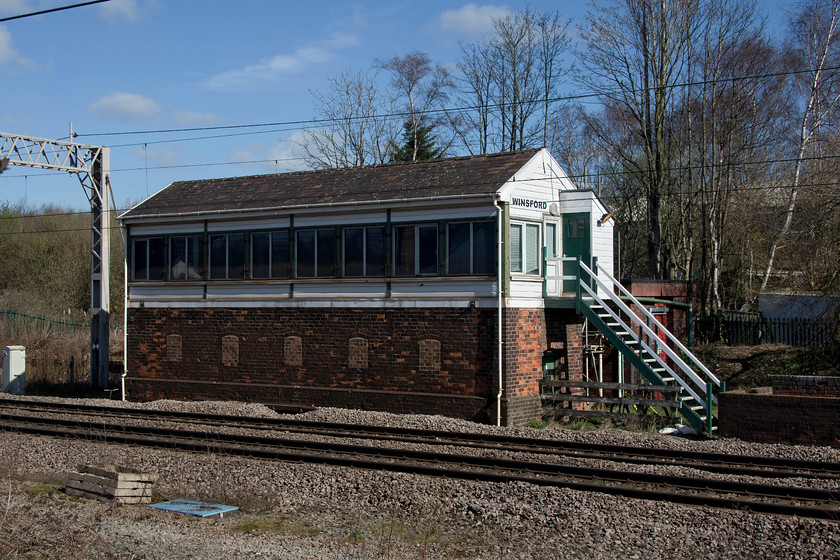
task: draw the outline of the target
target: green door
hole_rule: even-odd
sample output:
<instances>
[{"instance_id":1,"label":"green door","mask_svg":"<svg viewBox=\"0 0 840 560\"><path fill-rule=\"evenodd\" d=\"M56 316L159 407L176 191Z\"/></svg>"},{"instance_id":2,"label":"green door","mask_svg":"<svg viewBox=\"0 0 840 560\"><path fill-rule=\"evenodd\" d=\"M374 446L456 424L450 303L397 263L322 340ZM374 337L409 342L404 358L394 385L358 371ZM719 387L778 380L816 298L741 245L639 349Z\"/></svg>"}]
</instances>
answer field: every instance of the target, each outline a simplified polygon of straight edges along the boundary
<instances>
[{"instance_id":1,"label":"green door","mask_svg":"<svg viewBox=\"0 0 840 560\"><path fill-rule=\"evenodd\" d=\"M591 261L590 218L588 213L562 214L563 234L562 242L563 252L563 257L579 257L587 266ZM576 262L563 262L563 276L577 276L578 272ZM567 294L576 292L576 280L564 280L563 292Z\"/></svg>"}]
</instances>

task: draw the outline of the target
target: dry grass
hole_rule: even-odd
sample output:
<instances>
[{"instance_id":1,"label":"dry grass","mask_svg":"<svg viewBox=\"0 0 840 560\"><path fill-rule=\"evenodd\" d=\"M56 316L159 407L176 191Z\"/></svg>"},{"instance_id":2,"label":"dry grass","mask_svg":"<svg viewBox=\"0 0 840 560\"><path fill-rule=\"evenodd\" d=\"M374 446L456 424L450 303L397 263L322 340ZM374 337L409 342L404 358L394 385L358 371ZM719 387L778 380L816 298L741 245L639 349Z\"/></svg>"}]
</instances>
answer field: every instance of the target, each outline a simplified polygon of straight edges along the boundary
<instances>
[{"instance_id":1,"label":"dry grass","mask_svg":"<svg viewBox=\"0 0 840 560\"><path fill-rule=\"evenodd\" d=\"M90 381L90 332L81 329L69 332L48 332L30 331L9 336L9 330L0 329L0 347L19 345L25 347L26 357L25 381L27 394L76 395L86 392ZM110 361L116 363L122 360L122 338L111 336ZM70 366L71 356L74 363L72 376Z\"/></svg>"},{"instance_id":2,"label":"dry grass","mask_svg":"<svg viewBox=\"0 0 840 560\"><path fill-rule=\"evenodd\" d=\"M125 558L111 552L112 547L107 543L90 527L77 518L69 525L62 516L45 515L46 505L64 497L58 495L62 489L60 485L27 479L22 473L16 457L7 453L0 460L0 471L2 483L2 501L0 505L0 560L14 559L27 560L56 559L76 560Z\"/></svg>"}]
</instances>

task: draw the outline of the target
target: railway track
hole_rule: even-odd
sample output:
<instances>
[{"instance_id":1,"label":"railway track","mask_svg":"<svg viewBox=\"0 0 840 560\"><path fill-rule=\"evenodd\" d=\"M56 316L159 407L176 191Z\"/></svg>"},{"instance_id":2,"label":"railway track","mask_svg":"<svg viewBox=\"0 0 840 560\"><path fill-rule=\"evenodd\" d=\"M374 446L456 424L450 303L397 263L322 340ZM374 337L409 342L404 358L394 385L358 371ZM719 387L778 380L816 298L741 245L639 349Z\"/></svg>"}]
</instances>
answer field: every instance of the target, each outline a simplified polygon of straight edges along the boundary
<instances>
[{"instance_id":1,"label":"railway track","mask_svg":"<svg viewBox=\"0 0 840 560\"><path fill-rule=\"evenodd\" d=\"M0 408L0 422L5 430L56 437L72 437L110 443L225 454L302 463L312 463L496 482L518 482L606 493L627 497L840 521L840 491L738 481L640 472L618 468L594 468L564 464L563 458L574 452L582 452L581 448L552 453L547 450L540 455L545 461L526 461L501 457L485 457L439 450L385 447L357 442L362 432L365 436L360 439L391 439L427 443L437 434L448 439L444 444L472 447L488 436L417 430L353 426L292 421L291 426L280 427L272 420L183 413L140 412L136 409L111 409L97 420L66 417L67 406L30 407L31 403L16 407L3 402ZM762 466L754 469L773 477L836 478L840 465L831 464L819 466L803 461L783 461L780 467L775 459L740 457L740 463L761 460ZM651 464L658 465L671 451L588 445L586 453L597 453L615 463L642 461L646 454L654 456ZM534 452L533 444L544 447L568 445L564 442L516 438L490 437L490 445L497 449ZM252 429L254 425L263 425L264 435L211 432L201 428L210 422L225 422L238 428ZM135 425L121 418L129 415L136 419L177 422L183 426L188 421L193 429ZM75 415L96 416L91 407L76 408ZM298 430L297 438L284 437L276 432ZM313 439L299 437L308 429ZM745 474L742 467L737 474Z\"/></svg>"},{"instance_id":2,"label":"railway track","mask_svg":"<svg viewBox=\"0 0 840 560\"><path fill-rule=\"evenodd\" d=\"M805 478L840 479L840 463L833 463L691 451L572 442L488 434L457 433L445 431L319 422L293 419L244 417L202 413L158 411L145 409L64 403L6 400L0 399L0 414L4 411L16 414L26 411L32 414L55 414L109 418L124 422L129 420L170 422L175 421L182 425L207 426L289 433L347 439L400 442L408 444L463 447L492 450L508 453L531 453L545 456L550 461L558 461L564 458L592 459L642 465L683 467L720 474L772 478Z\"/></svg>"}]
</instances>

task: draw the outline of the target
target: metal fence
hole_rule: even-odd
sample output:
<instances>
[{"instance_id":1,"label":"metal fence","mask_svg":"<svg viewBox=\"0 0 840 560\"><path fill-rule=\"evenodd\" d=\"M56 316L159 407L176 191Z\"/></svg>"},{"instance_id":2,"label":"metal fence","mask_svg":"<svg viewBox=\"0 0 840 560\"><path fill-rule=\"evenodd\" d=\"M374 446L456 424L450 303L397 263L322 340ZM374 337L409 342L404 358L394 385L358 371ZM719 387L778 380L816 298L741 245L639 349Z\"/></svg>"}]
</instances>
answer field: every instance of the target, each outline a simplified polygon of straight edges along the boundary
<instances>
[{"instance_id":1,"label":"metal fence","mask_svg":"<svg viewBox=\"0 0 840 560\"><path fill-rule=\"evenodd\" d=\"M86 332L90 332L90 323L49 317L40 315L33 315L10 309L0 309L0 324L6 323L5 334L11 337L33 332L52 333ZM116 325L111 324L112 335L122 333L122 324Z\"/></svg>"},{"instance_id":2,"label":"metal fence","mask_svg":"<svg viewBox=\"0 0 840 560\"><path fill-rule=\"evenodd\" d=\"M730 346L743 345L749 346L774 343L797 347L821 347L831 339L833 323L829 321L802 319L770 319L755 315L728 316L722 315L695 317L693 326L696 340L703 342L722 342Z\"/></svg>"}]
</instances>

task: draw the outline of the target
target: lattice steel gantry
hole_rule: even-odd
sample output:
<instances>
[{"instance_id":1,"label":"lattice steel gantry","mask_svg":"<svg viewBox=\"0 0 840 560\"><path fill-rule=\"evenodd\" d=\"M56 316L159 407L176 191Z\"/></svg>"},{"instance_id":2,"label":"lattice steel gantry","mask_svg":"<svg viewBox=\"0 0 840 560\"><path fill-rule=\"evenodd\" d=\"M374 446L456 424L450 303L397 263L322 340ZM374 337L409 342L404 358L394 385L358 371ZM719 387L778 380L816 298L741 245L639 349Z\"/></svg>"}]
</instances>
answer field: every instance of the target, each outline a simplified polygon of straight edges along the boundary
<instances>
[{"instance_id":1,"label":"lattice steel gantry","mask_svg":"<svg viewBox=\"0 0 840 560\"><path fill-rule=\"evenodd\" d=\"M8 164L64 171L77 175L82 185L91 207L91 385L93 389L105 389L108 385L109 341L109 296L110 244L109 238L110 206L109 148L0 132L0 158L8 160Z\"/></svg>"}]
</instances>

